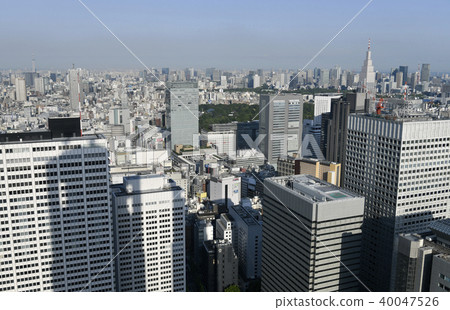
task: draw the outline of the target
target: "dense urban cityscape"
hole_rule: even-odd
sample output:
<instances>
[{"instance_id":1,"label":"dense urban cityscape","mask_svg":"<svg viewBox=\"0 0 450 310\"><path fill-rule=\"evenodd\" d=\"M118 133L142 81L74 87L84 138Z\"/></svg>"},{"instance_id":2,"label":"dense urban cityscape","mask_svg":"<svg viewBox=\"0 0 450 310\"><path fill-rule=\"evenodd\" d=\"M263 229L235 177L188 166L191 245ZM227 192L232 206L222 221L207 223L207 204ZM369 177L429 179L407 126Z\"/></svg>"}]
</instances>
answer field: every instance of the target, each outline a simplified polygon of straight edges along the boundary
<instances>
[{"instance_id":1,"label":"dense urban cityscape","mask_svg":"<svg viewBox=\"0 0 450 310\"><path fill-rule=\"evenodd\" d=\"M450 75L432 63L421 63L413 67L404 63L393 64L390 70L377 69L377 54L382 48L369 39L360 43L354 61L358 71L339 66L296 69L247 69L147 67L137 70L98 70L74 64L64 70L40 69L39 54L31 54L21 69L0 69L0 292L417 292L450 292ZM115 37L136 59L143 63L120 39ZM277 299L276 307L285 306L286 300Z\"/></svg>"},{"instance_id":2,"label":"dense urban cityscape","mask_svg":"<svg viewBox=\"0 0 450 310\"><path fill-rule=\"evenodd\" d=\"M387 73L374 71L369 43L360 74L337 67L330 69L317 68L303 71L273 71L227 72L215 68L175 70L167 68L127 72L91 72L86 69L72 68L65 72L41 72L33 58L31 72L4 72L1 76L1 92L2 210L2 291L222 291L230 290L255 291L448 291L449 246L450 124L449 112L450 82L448 75L434 76L428 63L409 74L407 66L400 66ZM233 120L239 105L256 105L257 113L244 121L211 124L208 129L198 129L203 118L222 105L229 106L228 119Z\"/></svg>"}]
</instances>

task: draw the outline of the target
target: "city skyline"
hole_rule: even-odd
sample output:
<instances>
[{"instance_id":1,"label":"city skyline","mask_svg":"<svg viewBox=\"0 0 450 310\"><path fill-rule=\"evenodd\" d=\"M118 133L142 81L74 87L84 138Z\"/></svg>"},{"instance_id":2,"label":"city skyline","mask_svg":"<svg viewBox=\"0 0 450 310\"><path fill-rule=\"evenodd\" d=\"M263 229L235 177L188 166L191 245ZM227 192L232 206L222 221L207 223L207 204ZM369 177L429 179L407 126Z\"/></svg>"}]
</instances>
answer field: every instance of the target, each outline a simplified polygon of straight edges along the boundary
<instances>
[{"instance_id":1,"label":"city skyline","mask_svg":"<svg viewBox=\"0 0 450 310\"><path fill-rule=\"evenodd\" d=\"M85 3L149 67L217 67L227 70L241 68L301 68L367 2L354 1L343 6L329 1L323 8L303 1L299 1L299 10L308 14L297 15L298 11L292 10L288 3L272 6L265 2L227 3L197 3L194 10L192 4L173 1L166 3L148 3L128 2L126 7L121 4L102 1L85 1ZM5 15L0 32L8 49L3 49L0 55L9 62L0 61L0 68L5 70L31 67L31 58L35 55L38 70L68 69L74 63L79 67L98 69L142 69L142 67L92 15L77 1L60 2L48 1L44 3L52 7L51 13L46 11L44 5L29 1L26 6L20 6L21 22L11 32L10 27L18 17L17 8L14 3L5 8ZM425 10L425 4L408 2L392 3L382 0L372 2L308 67L332 67L336 65L359 72L367 40L371 38L375 70L386 71L399 65L406 65L413 69L420 63L432 63L433 71L446 72L450 70L445 60L446 43L441 38L441 29L447 27L444 14L449 4L442 1L436 1L436 10L431 9ZM418 41L411 50L411 39ZM423 24L422 20L432 20L432 22ZM284 22L273 22L280 17ZM294 33L291 29L300 29ZM183 57L179 56L183 49Z\"/></svg>"},{"instance_id":2,"label":"city skyline","mask_svg":"<svg viewBox=\"0 0 450 310\"><path fill-rule=\"evenodd\" d=\"M326 292L330 307L334 305L332 292L392 292L450 292L450 68L445 61L446 42L443 37L450 5L441 0L426 4L416 1L359 0L314 2L310 1L183 2L178 0L162 2L86 0L26 2L6 6L0 29L4 46L0 55L0 291L13 292L287 292ZM375 304L381 306L441 307L443 297L388 297L367 293L363 298L340 298L340 306ZM276 299L276 308L294 306L285 297Z\"/></svg>"}]
</instances>

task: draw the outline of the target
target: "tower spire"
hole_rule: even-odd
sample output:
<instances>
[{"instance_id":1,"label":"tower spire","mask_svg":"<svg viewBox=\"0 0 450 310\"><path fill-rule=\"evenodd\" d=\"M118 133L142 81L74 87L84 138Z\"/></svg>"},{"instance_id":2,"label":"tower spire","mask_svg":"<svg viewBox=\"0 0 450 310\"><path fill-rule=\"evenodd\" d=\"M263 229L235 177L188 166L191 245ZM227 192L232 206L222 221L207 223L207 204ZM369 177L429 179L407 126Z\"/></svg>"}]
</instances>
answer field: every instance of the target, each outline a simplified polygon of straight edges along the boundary
<instances>
[{"instance_id":1,"label":"tower spire","mask_svg":"<svg viewBox=\"0 0 450 310\"><path fill-rule=\"evenodd\" d=\"M371 45L371 41L369 37L368 44L368 50L370 50Z\"/></svg>"},{"instance_id":2,"label":"tower spire","mask_svg":"<svg viewBox=\"0 0 450 310\"><path fill-rule=\"evenodd\" d=\"M32 57L32 72L36 72L36 71L35 56L33 52Z\"/></svg>"}]
</instances>

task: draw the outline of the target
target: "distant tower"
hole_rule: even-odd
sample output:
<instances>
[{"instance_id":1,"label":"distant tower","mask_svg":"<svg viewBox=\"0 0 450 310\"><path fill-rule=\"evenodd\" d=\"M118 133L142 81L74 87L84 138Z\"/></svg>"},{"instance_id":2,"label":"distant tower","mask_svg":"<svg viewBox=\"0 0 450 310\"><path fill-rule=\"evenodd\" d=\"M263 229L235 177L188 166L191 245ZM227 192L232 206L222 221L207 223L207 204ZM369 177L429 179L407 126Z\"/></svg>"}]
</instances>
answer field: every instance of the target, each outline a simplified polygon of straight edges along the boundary
<instances>
[{"instance_id":1,"label":"distant tower","mask_svg":"<svg viewBox=\"0 0 450 310\"><path fill-rule=\"evenodd\" d=\"M32 72L36 72L36 70L35 57L33 53L32 60Z\"/></svg>"},{"instance_id":2,"label":"distant tower","mask_svg":"<svg viewBox=\"0 0 450 310\"><path fill-rule=\"evenodd\" d=\"M366 58L363 64L360 76L360 84L364 90L366 92L370 93L371 97L375 95L375 75L374 68L372 63L371 54L371 45L370 38L368 44L368 49L366 53Z\"/></svg>"}]
</instances>

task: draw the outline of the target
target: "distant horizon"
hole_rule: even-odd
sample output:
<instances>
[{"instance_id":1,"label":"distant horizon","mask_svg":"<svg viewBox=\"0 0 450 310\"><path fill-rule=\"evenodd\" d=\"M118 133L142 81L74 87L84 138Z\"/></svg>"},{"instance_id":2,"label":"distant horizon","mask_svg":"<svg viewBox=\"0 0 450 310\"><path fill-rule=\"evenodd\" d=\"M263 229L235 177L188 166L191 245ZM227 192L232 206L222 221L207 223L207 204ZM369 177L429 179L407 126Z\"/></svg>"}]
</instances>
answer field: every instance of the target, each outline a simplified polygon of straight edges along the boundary
<instances>
[{"instance_id":1,"label":"distant horizon","mask_svg":"<svg viewBox=\"0 0 450 310\"><path fill-rule=\"evenodd\" d=\"M261 69L265 72L273 71L274 72L284 71L295 72L300 69L288 68L240 68L234 68L232 69L208 66L204 67L179 67L162 66L158 67L148 67L151 69L155 69L159 71L163 68L169 68L170 72L176 71L180 71L191 68L197 71L198 70L204 71L209 68L213 68L225 72L232 72L237 71L242 72L249 71L253 71ZM144 68L97 68L82 67L76 66L73 68L80 68L96 73L124 73L128 72L137 73L148 69ZM32 67L16 68L0 68L0 72L4 74L9 72L16 73L32 72ZM44 68L40 69L37 65L36 72L39 73L43 72L60 73L66 72L73 67L63 68ZM430 75L435 75L450 74L450 71L434 71L430 70ZM350 69L340 66L341 70L356 73L360 73L361 69ZM375 66L375 71L384 74L390 73L391 69L395 69L402 65L400 65L387 70L377 70ZM305 69L304 71L318 69L333 69L334 67L314 67L309 69ZM417 72L417 67L411 71L412 67L408 66L408 73ZM429 67L433 68L432 63Z\"/></svg>"}]
</instances>

